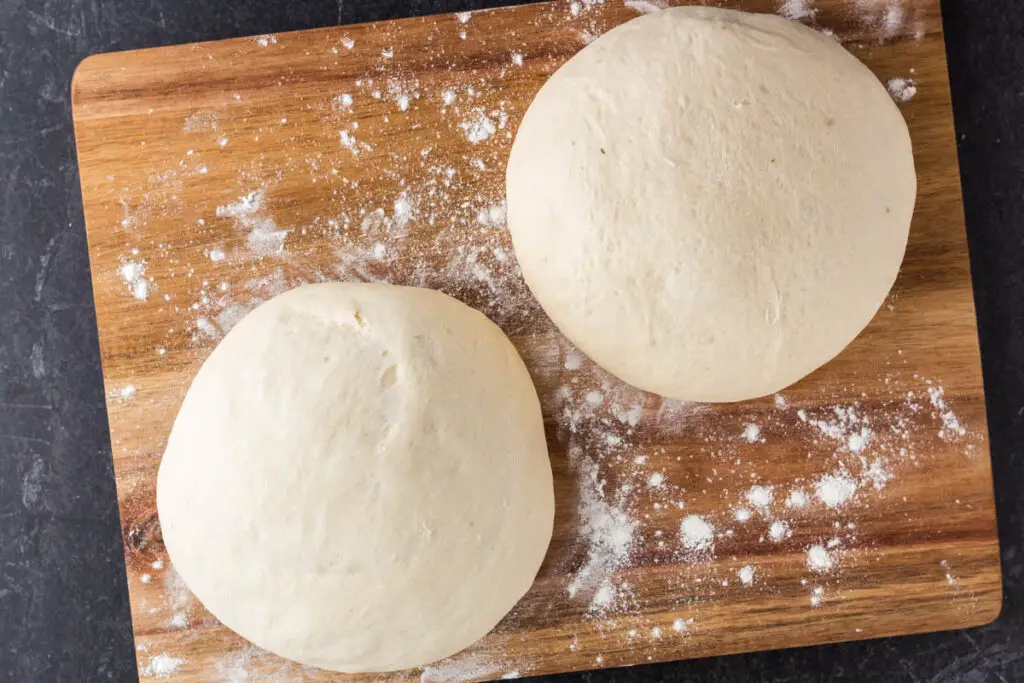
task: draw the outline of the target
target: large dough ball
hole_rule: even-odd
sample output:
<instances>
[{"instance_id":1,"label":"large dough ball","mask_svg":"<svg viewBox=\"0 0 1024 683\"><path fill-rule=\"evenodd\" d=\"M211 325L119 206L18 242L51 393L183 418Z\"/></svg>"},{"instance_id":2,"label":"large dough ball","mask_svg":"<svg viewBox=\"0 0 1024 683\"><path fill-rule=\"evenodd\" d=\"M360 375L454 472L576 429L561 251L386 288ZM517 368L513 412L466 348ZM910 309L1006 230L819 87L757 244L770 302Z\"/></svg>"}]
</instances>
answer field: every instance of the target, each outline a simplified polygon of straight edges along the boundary
<instances>
[{"instance_id":1,"label":"large dough ball","mask_svg":"<svg viewBox=\"0 0 1024 683\"><path fill-rule=\"evenodd\" d=\"M396 286L336 283L305 286L286 293L255 309L226 336L197 374L178 414L158 473L157 500L164 540L173 565L199 600L224 624L261 647L299 662L346 672L396 670L425 664L464 649L492 629L531 587L552 535L554 507L552 478L538 398L524 365L506 336L484 316L440 292Z\"/></svg>"},{"instance_id":2,"label":"large dough ball","mask_svg":"<svg viewBox=\"0 0 1024 683\"><path fill-rule=\"evenodd\" d=\"M610 31L569 60L541 89L520 125L507 169L508 219L515 251L528 285L559 329L601 366L633 385L671 398L701 401L736 401L773 393L800 379L836 356L870 322L896 278L905 249L915 199L916 181L908 128L884 87L866 67L827 36L779 17L686 6L643 16Z\"/></svg>"}]
</instances>

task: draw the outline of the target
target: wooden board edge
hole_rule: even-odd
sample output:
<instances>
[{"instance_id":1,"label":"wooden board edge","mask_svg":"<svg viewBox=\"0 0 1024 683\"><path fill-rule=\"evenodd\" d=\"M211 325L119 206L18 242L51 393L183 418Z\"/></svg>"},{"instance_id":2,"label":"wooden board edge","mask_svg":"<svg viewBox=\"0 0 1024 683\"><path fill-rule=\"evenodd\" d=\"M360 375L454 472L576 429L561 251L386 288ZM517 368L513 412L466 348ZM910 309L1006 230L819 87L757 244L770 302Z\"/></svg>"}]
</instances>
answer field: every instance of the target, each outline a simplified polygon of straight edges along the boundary
<instances>
[{"instance_id":1,"label":"wooden board edge","mask_svg":"<svg viewBox=\"0 0 1024 683\"><path fill-rule=\"evenodd\" d=\"M945 38L945 18L942 11L944 0L937 0L940 18L940 30L936 36L941 44L943 58L941 62L943 90L943 106L950 120L953 133L951 143L953 147L952 164L955 171L955 186L957 213L955 220L961 227L965 246L971 296L971 309L973 316L974 339L976 352L975 359L979 369L983 436L982 457L988 458L990 478L989 492L993 510L991 536L993 557L992 564L996 581L995 595L990 610L975 623L946 630L957 630L982 626L992 623L999 619L1003 608L1005 590L1001 559L1001 548L998 530L998 512L995 491L995 475L992 469L993 454L990 437L987 394L985 384L984 361L981 353L980 326L978 315L974 270L971 259L971 253L963 191L963 178L961 168L953 97L949 69L947 42Z\"/></svg>"},{"instance_id":2,"label":"wooden board edge","mask_svg":"<svg viewBox=\"0 0 1024 683\"><path fill-rule=\"evenodd\" d=\"M995 585L992 590L982 593L983 608L969 613L972 618L935 630L918 630L900 631L885 635L871 635L868 640L905 635L916 635L968 629L988 624L998 619L1002 611L1004 589L999 548L999 539L995 515L993 515L992 544L991 550L994 557ZM71 82L71 97L72 113L76 142L78 136L76 107L79 103L79 81L81 73L87 75L107 70L103 57L110 55L122 55L143 52L160 51L181 45L95 54L86 57L75 69ZM960 223L966 243L967 225L964 209L962 179L955 137L952 141L954 148L953 164L956 174L957 201L959 205L959 216L954 219ZM983 368L978 335L978 318L973 274L967 245L968 270L972 272L968 285L972 293L971 308L974 318L974 328L978 367ZM943 59L942 64L945 86L945 100L941 106L947 111L954 129L956 121L954 116L947 61ZM857 642L860 638L841 638L833 640L818 640L775 648L780 650L848 642ZM991 461L992 455L988 433L988 414L987 401L982 400L983 417L982 424L985 435L983 457L987 456ZM345 27L337 26L282 32L276 35L284 35L337 30ZM699 655L691 659L747 653L764 650L751 650L723 651L714 655ZM251 37L237 37L216 41L188 44L197 46L207 43L218 43L251 40ZM109 394L109 387L105 387L105 405L109 415L114 403ZM87 241L91 232L88 216L84 216ZM407 17L390 21L414 21L425 17ZM939 33L945 57L946 44L943 30ZM984 376L982 372L980 389L984 398ZM76 146L76 159L81 170L81 161ZM83 178L80 172L80 187L84 196ZM658 660L667 662L684 660L677 658ZM96 283L94 279L92 283L95 299L96 293ZM991 486L993 504L994 498L994 479ZM452 13L442 13L429 16L445 16ZM590 668L598 669L607 667L596 665ZM618 668L635 665L612 666ZM90 264L92 260L92 252L90 248ZM103 372L105 384L107 374ZM121 515L119 498L119 520ZM367 24L383 23L378 21ZM498 10L509 8L494 8ZM589 669L576 669L580 671Z\"/></svg>"}]
</instances>

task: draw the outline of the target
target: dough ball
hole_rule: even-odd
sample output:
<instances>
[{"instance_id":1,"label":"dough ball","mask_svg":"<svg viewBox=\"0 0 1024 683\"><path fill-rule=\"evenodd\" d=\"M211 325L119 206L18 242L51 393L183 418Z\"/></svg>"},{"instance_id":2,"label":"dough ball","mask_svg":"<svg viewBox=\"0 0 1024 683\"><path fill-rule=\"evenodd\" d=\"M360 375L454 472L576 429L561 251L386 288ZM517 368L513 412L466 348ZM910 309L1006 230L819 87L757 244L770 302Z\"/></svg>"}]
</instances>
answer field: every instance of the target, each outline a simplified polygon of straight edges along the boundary
<instances>
[{"instance_id":1,"label":"dough ball","mask_svg":"<svg viewBox=\"0 0 1024 683\"><path fill-rule=\"evenodd\" d=\"M769 394L794 383L837 355L870 322L895 280L905 250L916 193L914 162L906 124L884 87L868 69L829 37L780 17L709 8L683 7L646 15L615 28L573 57L544 85L522 120L507 168L508 222L525 281L560 330L600 365L630 384L671 398L699 401L737 401Z\"/></svg>"},{"instance_id":2,"label":"dough ball","mask_svg":"<svg viewBox=\"0 0 1024 683\"><path fill-rule=\"evenodd\" d=\"M386 671L418 666L454 654L488 633L530 588L551 540L554 509L552 476L538 398L523 362L505 335L482 314L439 292L398 286L335 283L300 287L271 300L248 315L225 337L196 375L175 421L158 474L157 501L164 540L174 567L198 599L227 626L263 648L302 663L344 672Z\"/></svg>"}]
</instances>

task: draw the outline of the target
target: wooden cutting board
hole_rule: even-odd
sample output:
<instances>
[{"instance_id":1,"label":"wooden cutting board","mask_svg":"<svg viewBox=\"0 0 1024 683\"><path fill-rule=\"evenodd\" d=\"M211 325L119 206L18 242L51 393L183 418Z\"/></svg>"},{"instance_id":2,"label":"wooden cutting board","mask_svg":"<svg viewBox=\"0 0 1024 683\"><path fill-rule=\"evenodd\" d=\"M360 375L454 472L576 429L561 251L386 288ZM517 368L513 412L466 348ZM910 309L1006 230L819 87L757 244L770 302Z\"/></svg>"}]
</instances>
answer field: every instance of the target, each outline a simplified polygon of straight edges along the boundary
<instances>
[{"instance_id":1,"label":"wooden cutting board","mask_svg":"<svg viewBox=\"0 0 1024 683\"><path fill-rule=\"evenodd\" d=\"M165 555L154 500L155 475L168 432L189 380L228 328L257 303L299 283L326 280L383 281L440 288L487 313L512 337L531 370L544 406L558 501L555 537L534 589L493 633L447 662L382 678L427 681L506 678L972 626L994 619L1002 599L981 375L938 0L727 3L754 11L782 11L837 37L890 85L910 125L921 184L907 257L894 291L867 330L839 358L779 396L734 405L690 406L639 392L602 373L559 335L522 284L504 225L502 172L516 126L535 92L557 67L601 32L656 6L649 2L590 1L509 8L96 56L82 64L73 82L74 115L139 667L143 679L176 676L178 681L332 680L340 676L292 664L253 647L218 624L181 584Z\"/></svg>"}]
</instances>

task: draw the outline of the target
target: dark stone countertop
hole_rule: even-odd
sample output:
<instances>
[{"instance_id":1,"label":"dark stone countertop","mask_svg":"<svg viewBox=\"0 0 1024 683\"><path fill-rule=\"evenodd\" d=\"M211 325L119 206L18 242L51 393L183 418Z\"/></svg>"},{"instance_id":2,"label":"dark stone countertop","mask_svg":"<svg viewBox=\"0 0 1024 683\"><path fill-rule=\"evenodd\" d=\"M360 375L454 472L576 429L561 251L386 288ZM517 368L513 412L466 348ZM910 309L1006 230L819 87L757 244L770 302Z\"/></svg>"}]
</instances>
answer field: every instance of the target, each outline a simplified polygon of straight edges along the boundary
<instances>
[{"instance_id":1,"label":"dark stone countertop","mask_svg":"<svg viewBox=\"0 0 1024 683\"><path fill-rule=\"evenodd\" d=\"M234 0L0 0L0 557L0 681L135 681L135 663L70 112L69 81L77 62L92 53L493 6L494 0ZM1024 204L1024 4L1016 0L945 0L944 12L972 264L979 319L1005 580L1003 615L992 625L965 631L745 655L564 676L566 681L1024 681Z\"/></svg>"}]
</instances>

